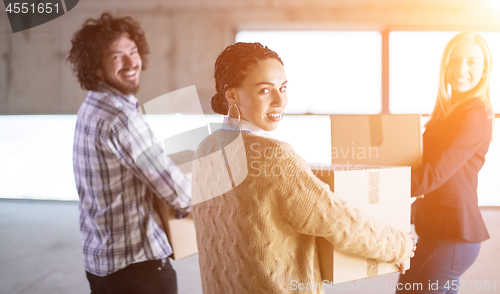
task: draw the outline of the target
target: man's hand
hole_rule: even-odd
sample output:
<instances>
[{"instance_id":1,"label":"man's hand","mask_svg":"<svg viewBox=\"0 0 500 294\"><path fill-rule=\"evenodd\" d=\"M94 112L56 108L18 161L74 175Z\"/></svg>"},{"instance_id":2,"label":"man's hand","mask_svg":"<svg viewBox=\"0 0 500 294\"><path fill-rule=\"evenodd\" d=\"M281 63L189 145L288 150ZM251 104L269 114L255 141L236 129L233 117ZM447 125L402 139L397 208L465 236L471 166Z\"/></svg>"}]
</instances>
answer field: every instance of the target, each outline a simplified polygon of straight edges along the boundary
<instances>
[{"instance_id":1,"label":"man's hand","mask_svg":"<svg viewBox=\"0 0 500 294\"><path fill-rule=\"evenodd\" d=\"M176 212L175 217L177 219L181 219L187 217L191 212L189 211L187 212L183 212L185 213L180 212Z\"/></svg>"}]
</instances>

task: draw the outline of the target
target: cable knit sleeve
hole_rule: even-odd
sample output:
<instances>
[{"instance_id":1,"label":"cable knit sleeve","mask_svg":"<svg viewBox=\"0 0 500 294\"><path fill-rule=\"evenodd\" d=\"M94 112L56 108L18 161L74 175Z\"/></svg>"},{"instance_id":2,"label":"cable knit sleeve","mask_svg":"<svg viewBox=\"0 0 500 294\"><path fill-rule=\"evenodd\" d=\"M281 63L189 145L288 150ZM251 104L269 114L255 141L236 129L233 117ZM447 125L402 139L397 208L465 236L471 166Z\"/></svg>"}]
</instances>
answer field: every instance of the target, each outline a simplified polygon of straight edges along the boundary
<instances>
[{"instance_id":1,"label":"cable knit sleeve","mask_svg":"<svg viewBox=\"0 0 500 294\"><path fill-rule=\"evenodd\" d=\"M369 218L356 208L351 207L342 199L329 190L329 186L318 179L312 172L308 166L293 150L287 143L281 151L286 155L276 160L273 164L286 166L286 176L273 179L283 192L283 204L281 214L303 234L325 237L332 245L341 250L369 258L392 263L396 263L409 258L414 243L408 234L392 228L380 225Z\"/></svg>"},{"instance_id":2,"label":"cable knit sleeve","mask_svg":"<svg viewBox=\"0 0 500 294\"><path fill-rule=\"evenodd\" d=\"M369 258L391 263L397 263L409 258L413 246L413 242L409 235L393 228L380 225L363 214L357 209L348 206L346 202L331 192L317 198L316 204L303 227L298 230L302 233L324 237L337 248L344 251Z\"/></svg>"}]
</instances>

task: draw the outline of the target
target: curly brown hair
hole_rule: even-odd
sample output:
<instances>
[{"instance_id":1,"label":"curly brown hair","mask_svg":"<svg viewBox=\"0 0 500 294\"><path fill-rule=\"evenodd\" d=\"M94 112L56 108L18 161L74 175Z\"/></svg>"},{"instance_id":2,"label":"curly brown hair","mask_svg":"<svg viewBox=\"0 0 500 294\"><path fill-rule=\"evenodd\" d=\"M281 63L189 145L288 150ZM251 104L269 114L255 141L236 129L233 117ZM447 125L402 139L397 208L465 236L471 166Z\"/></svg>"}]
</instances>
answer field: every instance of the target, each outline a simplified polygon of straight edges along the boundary
<instances>
[{"instance_id":1,"label":"curly brown hair","mask_svg":"<svg viewBox=\"0 0 500 294\"><path fill-rule=\"evenodd\" d=\"M149 53L149 47L146 40L145 35L138 22L129 17L115 18L108 12L104 12L99 19L87 19L80 30L75 33L71 41L72 46L67 59L72 65L72 69L77 77L82 89L91 90L97 90L100 79L97 75L97 71L103 68L103 58L105 50L118 38L127 31L131 40L135 42L140 56L142 60L142 70L145 70L147 66L147 59L146 57Z\"/></svg>"}]
</instances>

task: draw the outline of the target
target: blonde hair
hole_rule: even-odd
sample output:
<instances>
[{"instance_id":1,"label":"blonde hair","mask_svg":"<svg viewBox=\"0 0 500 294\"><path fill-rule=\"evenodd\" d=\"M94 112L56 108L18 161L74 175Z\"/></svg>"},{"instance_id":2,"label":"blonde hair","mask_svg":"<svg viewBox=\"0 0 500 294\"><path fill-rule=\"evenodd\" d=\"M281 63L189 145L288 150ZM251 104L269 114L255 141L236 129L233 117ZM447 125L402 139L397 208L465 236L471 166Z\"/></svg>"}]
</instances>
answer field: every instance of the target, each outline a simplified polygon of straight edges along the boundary
<instances>
[{"instance_id":1,"label":"blonde hair","mask_svg":"<svg viewBox=\"0 0 500 294\"><path fill-rule=\"evenodd\" d=\"M451 109L473 97L479 98L489 110L491 117L493 114L490 98L490 88L489 90L491 67L491 53L489 47L484 39L480 34L469 31L465 31L456 35L449 41L444 50L441 61L439 77L439 88L436 103L430 119L425 126L427 126L444 117L449 113ZM445 76L446 70L448 66L451 54L458 44L465 41L471 41L475 43L480 47L484 54L484 66L483 75L478 84L467 95L467 97L460 102L453 105L451 101L450 93L448 93L448 84L446 83Z\"/></svg>"}]
</instances>

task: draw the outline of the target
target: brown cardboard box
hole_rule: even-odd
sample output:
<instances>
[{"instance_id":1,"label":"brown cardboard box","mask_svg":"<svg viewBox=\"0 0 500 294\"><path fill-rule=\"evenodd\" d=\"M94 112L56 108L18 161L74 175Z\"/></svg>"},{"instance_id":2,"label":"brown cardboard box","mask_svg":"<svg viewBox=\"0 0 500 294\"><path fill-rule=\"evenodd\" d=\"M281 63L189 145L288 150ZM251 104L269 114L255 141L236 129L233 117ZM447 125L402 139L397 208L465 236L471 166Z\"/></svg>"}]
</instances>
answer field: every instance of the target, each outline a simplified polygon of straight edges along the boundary
<instances>
[{"instance_id":1,"label":"brown cardboard box","mask_svg":"<svg viewBox=\"0 0 500 294\"><path fill-rule=\"evenodd\" d=\"M168 205L162 200L155 196L155 206L162 220L163 226L173 251L172 257L175 261L198 253L196 238L196 233L193 220L191 215L182 219L175 219L175 210ZM169 156L187 176L189 178L191 178L191 165L190 161L194 155L194 151L183 151Z\"/></svg>"},{"instance_id":2,"label":"brown cardboard box","mask_svg":"<svg viewBox=\"0 0 500 294\"><path fill-rule=\"evenodd\" d=\"M198 253L196 241L196 233L193 220L191 215L182 219L175 219L175 210L157 197L155 197L155 204L162 219L163 226L173 251L172 257L175 261Z\"/></svg>"},{"instance_id":3,"label":"brown cardboard box","mask_svg":"<svg viewBox=\"0 0 500 294\"><path fill-rule=\"evenodd\" d=\"M332 163L358 165L356 164L369 165L400 166L409 166L416 167L421 164L421 138L420 115L416 114L402 115L331 115Z\"/></svg>"},{"instance_id":4,"label":"brown cardboard box","mask_svg":"<svg viewBox=\"0 0 500 294\"><path fill-rule=\"evenodd\" d=\"M344 199L351 206L359 209L365 214L380 224L393 227L405 232L410 232L410 167L349 166L334 164L310 164L313 173L321 180L329 185L331 190ZM376 276L400 271L396 265L368 259L337 250L325 238L317 238L322 279L335 283L339 283Z\"/></svg>"}]
</instances>

